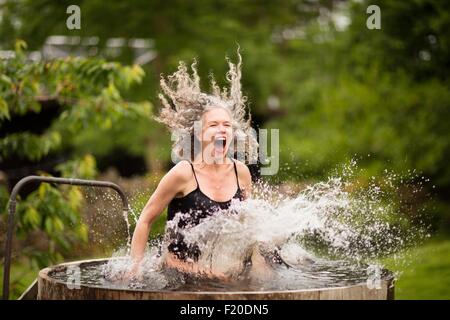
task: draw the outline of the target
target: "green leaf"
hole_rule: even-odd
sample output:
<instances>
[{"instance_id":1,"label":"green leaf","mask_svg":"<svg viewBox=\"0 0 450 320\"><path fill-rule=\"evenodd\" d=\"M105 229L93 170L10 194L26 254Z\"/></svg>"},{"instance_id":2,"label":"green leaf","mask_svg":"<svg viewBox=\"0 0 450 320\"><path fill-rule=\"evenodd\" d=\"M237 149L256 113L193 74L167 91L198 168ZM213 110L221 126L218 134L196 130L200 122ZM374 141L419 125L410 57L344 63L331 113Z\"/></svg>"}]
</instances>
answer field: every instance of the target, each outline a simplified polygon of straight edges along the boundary
<instances>
[{"instance_id":1,"label":"green leaf","mask_svg":"<svg viewBox=\"0 0 450 320\"><path fill-rule=\"evenodd\" d=\"M42 200L44 200L46 195L47 189L47 184L43 183L41 183L38 189L39 198Z\"/></svg>"},{"instance_id":2,"label":"green leaf","mask_svg":"<svg viewBox=\"0 0 450 320\"><path fill-rule=\"evenodd\" d=\"M45 222L45 229L46 233L50 235L51 233L52 235L53 229L53 223L51 217L46 217Z\"/></svg>"},{"instance_id":3,"label":"green leaf","mask_svg":"<svg viewBox=\"0 0 450 320\"><path fill-rule=\"evenodd\" d=\"M54 217L53 219L53 223L54 231L56 232L60 232L64 230L64 224L60 218L58 217Z\"/></svg>"},{"instance_id":4,"label":"green leaf","mask_svg":"<svg viewBox=\"0 0 450 320\"><path fill-rule=\"evenodd\" d=\"M0 74L0 82L8 86L12 86L13 84L12 80L11 79L11 78L4 74Z\"/></svg>"},{"instance_id":5,"label":"green leaf","mask_svg":"<svg viewBox=\"0 0 450 320\"><path fill-rule=\"evenodd\" d=\"M10 120L10 115L8 105L6 101L2 98L0 96L0 119L6 119Z\"/></svg>"},{"instance_id":6,"label":"green leaf","mask_svg":"<svg viewBox=\"0 0 450 320\"><path fill-rule=\"evenodd\" d=\"M27 45L25 41L21 39L17 39L15 43L15 51L18 53L20 53L27 48Z\"/></svg>"},{"instance_id":7,"label":"green leaf","mask_svg":"<svg viewBox=\"0 0 450 320\"><path fill-rule=\"evenodd\" d=\"M77 234L83 242L87 243L88 241L88 228L85 224L81 224L76 228L76 232Z\"/></svg>"},{"instance_id":8,"label":"green leaf","mask_svg":"<svg viewBox=\"0 0 450 320\"><path fill-rule=\"evenodd\" d=\"M80 206L82 199L82 194L79 188L77 187L72 187L69 192L68 199L69 197L69 205L72 210L78 210Z\"/></svg>"},{"instance_id":9,"label":"green leaf","mask_svg":"<svg viewBox=\"0 0 450 320\"><path fill-rule=\"evenodd\" d=\"M25 222L30 224L33 227L38 227L41 223L41 218L38 212L34 207L30 206L29 206L25 212L24 216L24 220Z\"/></svg>"}]
</instances>

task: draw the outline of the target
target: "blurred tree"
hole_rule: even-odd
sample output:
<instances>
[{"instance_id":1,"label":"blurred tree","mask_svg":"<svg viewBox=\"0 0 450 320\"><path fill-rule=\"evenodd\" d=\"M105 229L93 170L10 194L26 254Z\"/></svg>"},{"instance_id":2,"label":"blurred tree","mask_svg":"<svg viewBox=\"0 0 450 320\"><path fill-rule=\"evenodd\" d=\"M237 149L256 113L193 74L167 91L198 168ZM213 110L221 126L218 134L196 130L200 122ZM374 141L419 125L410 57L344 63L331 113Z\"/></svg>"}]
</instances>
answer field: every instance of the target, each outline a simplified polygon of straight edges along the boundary
<instances>
[{"instance_id":1,"label":"blurred tree","mask_svg":"<svg viewBox=\"0 0 450 320\"><path fill-rule=\"evenodd\" d=\"M342 30L336 27L332 11L309 25L300 36L286 41L284 45L292 54L285 63L292 66L298 61L307 62L307 66L297 67L284 75L287 84L280 108L290 117L283 117L270 121L267 126L286 129L281 132L281 163L294 163L280 173L278 179L326 176L339 164L351 158L360 159L360 165L367 169L366 174L382 177L383 170L393 170L399 173L414 172L431 180L423 192L433 192L444 204L431 206L443 219L436 220L450 227L449 202L450 178L447 158L450 154L450 89L448 76L450 72L449 37L450 7L448 2L429 0L404 2L398 1L379 1L382 18L382 30L368 30L366 25L368 1L350 2L338 13L348 17L350 25Z\"/></svg>"},{"instance_id":2,"label":"blurred tree","mask_svg":"<svg viewBox=\"0 0 450 320\"><path fill-rule=\"evenodd\" d=\"M119 120L126 117L137 118L150 118L151 104L145 101L137 103L124 100L121 96L120 91L141 80L144 74L139 66L123 66L119 64L98 59L70 58L41 62L28 61L24 52L25 45L24 41L17 41L14 56L0 61L0 164L10 160L18 161L22 159L37 161L50 154L66 149L72 145L75 137L91 126L100 131L112 127ZM17 234L23 239L40 231L46 235L48 242L46 248L40 250L25 248L26 256L41 267L57 260L63 255L70 254L70 250L75 243L88 240L86 226L81 223L80 207L83 198L78 187L58 187L42 184L37 191L33 192L25 199L19 202ZM14 122L18 117L30 114L38 114L46 108L39 101L55 100L62 110L43 132L14 131ZM65 177L94 178L96 174L95 158L88 153L81 156L70 155L68 160L51 169ZM3 211L8 196L7 192L1 191L2 218L5 222L7 210Z\"/></svg>"}]
</instances>

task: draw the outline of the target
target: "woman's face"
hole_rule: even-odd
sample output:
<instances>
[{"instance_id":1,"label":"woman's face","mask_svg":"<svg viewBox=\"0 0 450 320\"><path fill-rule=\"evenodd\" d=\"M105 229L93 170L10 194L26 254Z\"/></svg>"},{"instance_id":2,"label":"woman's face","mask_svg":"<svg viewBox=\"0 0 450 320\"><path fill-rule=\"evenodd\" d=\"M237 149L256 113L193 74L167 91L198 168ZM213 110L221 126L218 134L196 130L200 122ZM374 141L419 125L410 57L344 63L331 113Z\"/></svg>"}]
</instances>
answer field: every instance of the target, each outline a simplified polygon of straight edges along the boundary
<instances>
[{"instance_id":1,"label":"woman's face","mask_svg":"<svg viewBox=\"0 0 450 320\"><path fill-rule=\"evenodd\" d=\"M213 156L215 158L223 158L227 152L233 136L232 120L229 113L224 108L217 107L205 112L202 117L202 148L204 148L204 154Z\"/></svg>"}]
</instances>

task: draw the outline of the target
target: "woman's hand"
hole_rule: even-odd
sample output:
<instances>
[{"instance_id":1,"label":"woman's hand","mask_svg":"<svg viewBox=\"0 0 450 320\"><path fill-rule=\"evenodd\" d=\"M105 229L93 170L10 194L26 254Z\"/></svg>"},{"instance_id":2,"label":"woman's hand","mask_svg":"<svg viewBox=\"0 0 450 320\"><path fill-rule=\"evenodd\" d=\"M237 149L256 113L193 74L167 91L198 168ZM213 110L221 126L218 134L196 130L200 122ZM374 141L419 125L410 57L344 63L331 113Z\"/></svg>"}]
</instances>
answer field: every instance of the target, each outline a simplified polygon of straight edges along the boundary
<instances>
[{"instance_id":1,"label":"woman's hand","mask_svg":"<svg viewBox=\"0 0 450 320\"><path fill-rule=\"evenodd\" d=\"M125 274L123 278L124 282L125 281L142 280L142 271L140 270L141 266L141 261L134 261L128 270Z\"/></svg>"}]
</instances>

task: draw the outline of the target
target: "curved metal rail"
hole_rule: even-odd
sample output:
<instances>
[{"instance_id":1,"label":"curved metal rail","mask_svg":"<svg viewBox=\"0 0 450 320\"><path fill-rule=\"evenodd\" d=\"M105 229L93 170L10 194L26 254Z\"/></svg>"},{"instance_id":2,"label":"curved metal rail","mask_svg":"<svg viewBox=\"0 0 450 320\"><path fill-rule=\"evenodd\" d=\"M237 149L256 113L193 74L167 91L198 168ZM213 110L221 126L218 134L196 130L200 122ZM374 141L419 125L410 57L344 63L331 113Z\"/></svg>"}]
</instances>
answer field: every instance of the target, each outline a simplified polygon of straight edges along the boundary
<instances>
[{"instance_id":1,"label":"curved metal rail","mask_svg":"<svg viewBox=\"0 0 450 320\"><path fill-rule=\"evenodd\" d=\"M116 191L120 195L123 205L124 212L128 212L129 208L128 201L124 192L117 184L107 181L89 180L69 178L62 178L39 176L27 176L19 181L14 187L9 198L8 210L9 212L7 228L7 235L5 245L4 267L3 282L3 294L2 298L5 300L9 299L10 268L11 260L12 241L14 228L14 222L16 207L16 198L21 188L25 185L31 182L42 182L73 185L86 186L101 187L110 188Z\"/></svg>"}]
</instances>

